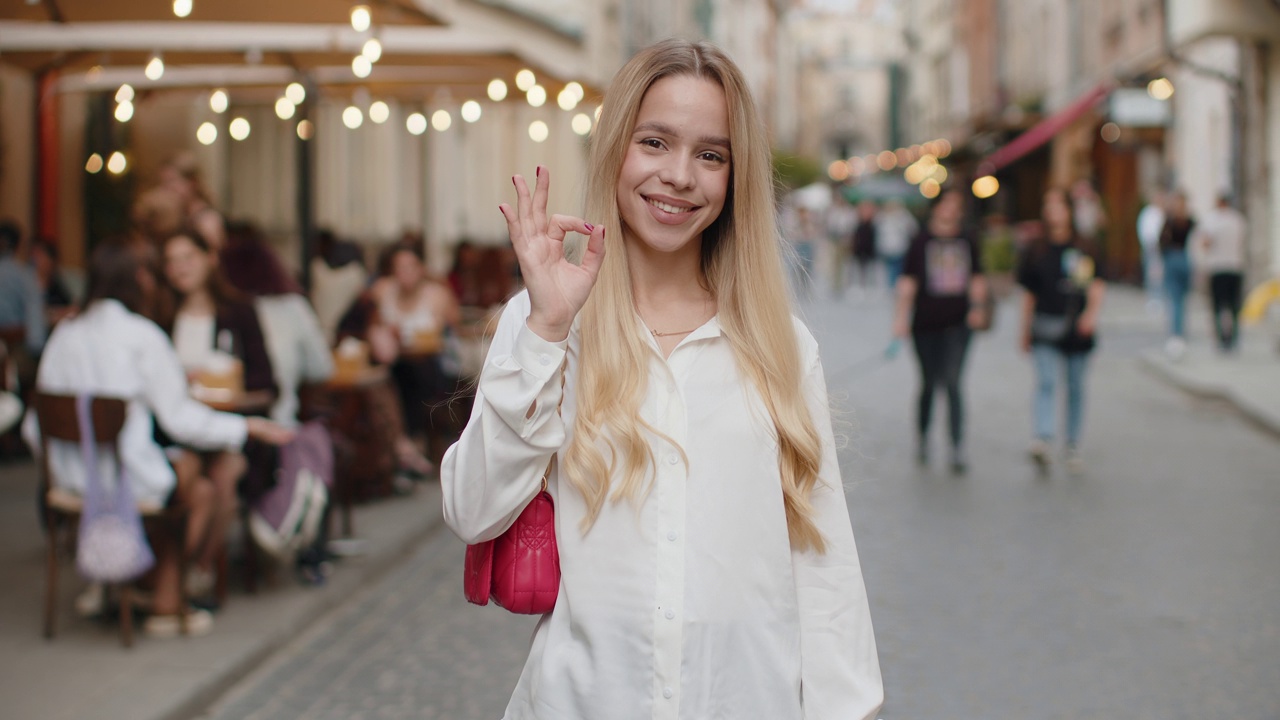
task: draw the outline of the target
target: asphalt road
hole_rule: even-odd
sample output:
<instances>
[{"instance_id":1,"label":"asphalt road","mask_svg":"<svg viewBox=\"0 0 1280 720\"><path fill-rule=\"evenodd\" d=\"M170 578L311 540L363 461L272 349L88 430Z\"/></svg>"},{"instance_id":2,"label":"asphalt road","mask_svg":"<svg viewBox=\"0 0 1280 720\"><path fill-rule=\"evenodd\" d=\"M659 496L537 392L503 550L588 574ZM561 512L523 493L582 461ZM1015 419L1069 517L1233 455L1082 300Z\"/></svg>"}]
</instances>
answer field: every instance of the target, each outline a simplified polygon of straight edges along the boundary
<instances>
[{"instance_id":1,"label":"asphalt road","mask_svg":"<svg viewBox=\"0 0 1280 720\"><path fill-rule=\"evenodd\" d=\"M1103 343L1091 366L1085 474L1074 478L1058 467L1041 477L1025 458L1030 419L1031 363L1013 348L1011 307L1004 307L996 330L975 340L967 368L970 472L958 478L940 462L922 469L915 463L912 410L916 374L909 349L893 361L880 360L889 327L887 300L877 294L809 302L805 316L820 341L842 444L841 463L870 597L888 698L882 720L1280 719L1280 443L1245 424L1230 407L1191 399L1142 371L1137 353L1161 340L1155 323L1142 313L1141 300L1114 303L1103 319ZM396 570L325 620L228 694L206 717L231 720L447 718L451 720L495 720L500 717L532 632L532 620L466 604L461 595L462 545L443 530ZM941 426L935 428L935 458L945 456Z\"/></svg>"}]
</instances>

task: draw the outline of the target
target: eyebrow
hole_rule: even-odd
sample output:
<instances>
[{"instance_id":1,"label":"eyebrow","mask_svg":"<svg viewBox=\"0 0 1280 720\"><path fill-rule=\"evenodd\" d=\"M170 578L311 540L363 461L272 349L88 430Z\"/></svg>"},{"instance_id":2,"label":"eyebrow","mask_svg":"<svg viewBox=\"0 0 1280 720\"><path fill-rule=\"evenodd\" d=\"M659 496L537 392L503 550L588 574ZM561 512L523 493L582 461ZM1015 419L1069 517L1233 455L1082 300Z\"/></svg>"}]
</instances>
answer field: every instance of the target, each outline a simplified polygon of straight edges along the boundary
<instances>
[{"instance_id":1,"label":"eyebrow","mask_svg":"<svg viewBox=\"0 0 1280 720\"><path fill-rule=\"evenodd\" d=\"M664 123L656 121L647 121L637 125L633 130L633 134L645 131L653 131L663 134L675 137L680 137L680 134L672 127ZM727 151L731 149L731 147L729 139L721 136L704 136L697 139L699 143L713 145L721 147Z\"/></svg>"}]
</instances>

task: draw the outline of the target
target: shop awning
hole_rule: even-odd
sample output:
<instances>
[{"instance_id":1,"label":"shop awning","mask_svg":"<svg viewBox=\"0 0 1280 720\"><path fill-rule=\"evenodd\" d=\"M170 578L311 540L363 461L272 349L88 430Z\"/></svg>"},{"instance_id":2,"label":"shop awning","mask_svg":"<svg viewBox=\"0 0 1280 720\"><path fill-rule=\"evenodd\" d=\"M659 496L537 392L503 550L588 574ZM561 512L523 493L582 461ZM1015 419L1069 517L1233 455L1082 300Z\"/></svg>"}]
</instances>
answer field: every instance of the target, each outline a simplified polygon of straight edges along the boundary
<instances>
[{"instance_id":1,"label":"shop awning","mask_svg":"<svg viewBox=\"0 0 1280 720\"><path fill-rule=\"evenodd\" d=\"M992 174L1016 161L1051 140L1054 136L1091 109L1111 92L1113 86L1109 83L1102 83L1055 113L1045 118L1008 143L988 155L979 165L978 172L982 175Z\"/></svg>"}]
</instances>

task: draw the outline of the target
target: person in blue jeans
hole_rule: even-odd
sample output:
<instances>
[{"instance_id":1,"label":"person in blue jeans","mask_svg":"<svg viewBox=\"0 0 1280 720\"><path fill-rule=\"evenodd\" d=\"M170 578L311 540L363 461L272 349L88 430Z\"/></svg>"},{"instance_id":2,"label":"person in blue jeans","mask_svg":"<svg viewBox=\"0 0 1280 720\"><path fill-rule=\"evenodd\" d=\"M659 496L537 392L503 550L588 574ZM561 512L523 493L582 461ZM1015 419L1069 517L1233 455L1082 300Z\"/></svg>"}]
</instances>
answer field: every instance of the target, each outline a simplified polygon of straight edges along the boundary
<instances>
[{"instance_id":1,"label":"person in blue jeans","mask_svg":"<svg viewBox=\"0 0 1280 720\"><path fill-rule=\"evenodd\" d=\"M1161 232L1159 243L1164 273L1164 284L1169 306L1169 338L1166 344L1166 352L1176 360L1185 353L1186 345L1185 316L1186 298L1191 286L1192 270L1189 253L1189 241L1196 229L1196 221L1189 213L1186 194L1178 191L1172 197L1168 217Z\"/></svg>"},{"instance_id":2,"label":"person in blue jeans","mask_svg":"<svg viewBox=\"0 0 1280 720\"><path fill-rule=\"evenodd\" d=\"M1046 233L1024 254L1018 270L1018 282L1024 288L1021 341L1023 350L1033 356L1036 378L1033 406L1034 438L1029 455L1043 473L1049 469L1056 427L1057 393L1061 378L1065 376L1067 413L1066 434L1066 459L1068 470L1074 474L1083 472L1083 460L1079 450L1083 425L1088 358L1096 344L1097 323L1106 288L1100 277L1100 259L1094 248L1075 232L1070 197L1061 189L1051 189L1044 197L1042 213Z\"/></svg>"}]
</instances>

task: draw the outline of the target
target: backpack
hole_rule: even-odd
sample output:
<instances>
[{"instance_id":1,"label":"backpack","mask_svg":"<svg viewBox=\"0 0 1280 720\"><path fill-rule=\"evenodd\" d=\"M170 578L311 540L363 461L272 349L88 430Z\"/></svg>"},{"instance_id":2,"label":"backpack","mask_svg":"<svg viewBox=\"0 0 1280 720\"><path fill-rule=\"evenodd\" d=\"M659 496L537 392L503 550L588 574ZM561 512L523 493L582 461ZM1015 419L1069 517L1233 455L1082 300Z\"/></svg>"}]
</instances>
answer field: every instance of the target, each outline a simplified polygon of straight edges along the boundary
<instances>
[{"instance_id":1,"label":"backpack","mask_svg":"<svg viewBox=\"0 0 1280 720\"><path fill-rule=\"evenodd\" d=\"M259 546L272 555L283 560L291 560L296 552L314 543L320 529L334 477L333 443L327 429L320 422L309 422L300 427L294 439L280 449L275 485L252 504L248 519L250 533Z\"/></svg>"}]
</instances>

